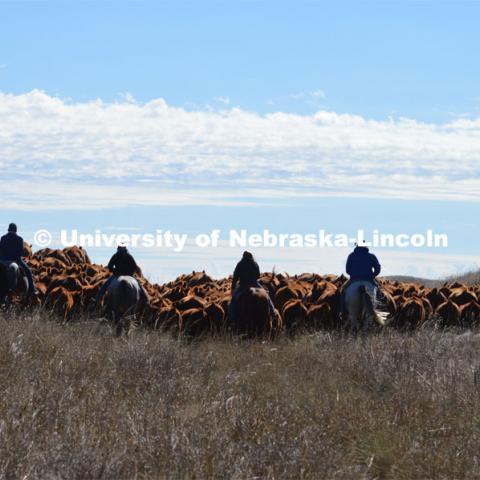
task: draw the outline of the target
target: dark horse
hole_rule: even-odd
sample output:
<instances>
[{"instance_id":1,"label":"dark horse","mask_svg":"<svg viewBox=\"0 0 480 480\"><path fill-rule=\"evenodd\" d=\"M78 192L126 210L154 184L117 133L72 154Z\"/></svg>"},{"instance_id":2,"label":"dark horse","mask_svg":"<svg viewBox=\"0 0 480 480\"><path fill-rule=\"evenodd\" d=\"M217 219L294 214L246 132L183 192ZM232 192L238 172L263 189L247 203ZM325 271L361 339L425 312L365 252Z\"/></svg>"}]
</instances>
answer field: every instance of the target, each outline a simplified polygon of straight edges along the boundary
<instances>
[{"instance_id":1,"label":"dark horse","mask_svg":"<svg viewBox=\"0 0 480 480\"><path fill-rule=\"evenodd\" d=\"M249 287L244 290L239 296L237 300L238 304L237 311L237 320L233 326L234 333L244 334L249 337L264 336L271 336L277 326L273 324L273 320L270 314L269 303L269 298L267 293L263 288Z\"/></svg>"},{"instance_id":2,"label":"dark horse","mask_svg":"<svg viewBox=\"0 0 480 480\"><path fill-rule=\"evenodd\" d=\"M125 329L127 335L130 327L130 321L128 317L135 316L140 310L146 306L145 301L142 297L140 287L136 279L130 276L120 276L115 278L109 286L105 296L104 302L106 311L110 313L116 328L116 333L119 337Z\"/></svg>"},{"instance_id":3,"label":"dark horse","mask_svg":"<svg viewBox=\"0 0 480 480\"><path fill-rule=\"evenodd\" d=\"M11 303L11 295L15 293L28 292L28 282L17 263L9 261L0 261L0 305L4 305L9 306Z\"/></svg>"}]
</instances>

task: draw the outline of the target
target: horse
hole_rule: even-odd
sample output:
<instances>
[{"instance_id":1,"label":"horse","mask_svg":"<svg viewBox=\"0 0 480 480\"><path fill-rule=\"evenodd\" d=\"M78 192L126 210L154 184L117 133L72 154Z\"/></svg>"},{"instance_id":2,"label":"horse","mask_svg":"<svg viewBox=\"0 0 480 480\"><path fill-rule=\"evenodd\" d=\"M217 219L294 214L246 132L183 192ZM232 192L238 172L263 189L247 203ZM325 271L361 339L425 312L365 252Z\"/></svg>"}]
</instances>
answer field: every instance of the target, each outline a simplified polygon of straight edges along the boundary
<instances>
[{"instance_id":1,"label":"horse","mask_svg":"<svg viewBox=\"0 0 480 480\"><path fill-rule=\"evenodd\" d=\"M14 293L28 292L28 282L21 269L17 263L10 261L0 261L0 305L10 306L11 302L11 295Z\"/></svg>"},{"instance_id":2,"label":"horse","mask_svg":"<svg viewBox=\"0 0 480 480\"><path fill-rule=\"evenodd\" d=\"M381 326L385 326L385 319L388 314L383 312L378 312L375 307L376 305L376 286L368 281L354 281L348 287L345 293L345 302L348 313L348 322L353 333L356 334L361 327L363 332L367 332L374 321Z\"/></svg>"},{"instance_id":3,"label":"horse","mask_svg":"<svg viewBox=\"0 0 480 480\"><path fill-rule=\"evenodd\" d=\"M239 293L237 300L237 309L235 325L232 326L235 333L244 334L249 337L253 337L261 335L271 335L275 327L273 324L273 319L270 313L269 300L268 294L263 288L257 287L249 287Z\"/></svg>"},{"instance_id":4,"label":"horse","mask_svg":"<svg viewBox=\"0 0 480 480\"><path fill-rule=\"evenodd\" d=\"M106 311L110 313L113 321L116 327L116 335L121 337L123 330L128 335L130 327L130 322L127 317L136 315L141 309L146 307L146 302L141 292L141 288L136 279L131 276L118 276L113 279L106 292L104 303Z\"/></svg>"}]
</instances>

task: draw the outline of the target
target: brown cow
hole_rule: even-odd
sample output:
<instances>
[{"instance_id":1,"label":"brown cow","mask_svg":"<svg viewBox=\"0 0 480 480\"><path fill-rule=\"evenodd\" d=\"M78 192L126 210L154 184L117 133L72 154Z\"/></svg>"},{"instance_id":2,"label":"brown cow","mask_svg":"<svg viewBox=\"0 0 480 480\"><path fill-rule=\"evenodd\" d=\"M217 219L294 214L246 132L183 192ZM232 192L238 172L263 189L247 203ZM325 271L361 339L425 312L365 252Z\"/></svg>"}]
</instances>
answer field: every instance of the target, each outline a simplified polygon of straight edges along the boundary
<instances>
[{"instance_id":1,"label":"brown cow","mask_svg":"<svg viewBox=\"0 0 480 480\"><path fill-rule=\"evenodd\" d=\"M305 328L307 325L307 317L308 311L306 307L299 298L295 300L291 300L284 305L282 312L283 323L286 330L291 333Z\"/></svg>"},{"instance_id":2,"label":"brown cow","mask_svg":"<svg viewBox=\"0 0 480 480\"><path fill-rule=\"evenodd\" d=\"M157 318L152 326L156 329L160 328L163 330L168 331L175 335L179 333L181 327L182 321L182 315L180 311L173 306L169 306L167 307L163 307L159 309Z\"/></svg>"},{"instance_id":3,"label":"brown cow","mask_svg":"<svg viewBox=\"0 0 480 480\"><path fill-rule=\"evenodd\" d=\"M84 249L80 246L74 246L68 247L63 249L63 254L70 259L72 263L87 265L85 264L91 264L90 258Z\"/></svg>"},{"instance_id":4,"label":"brown cow","mask_svg":"<svg viewBox=\"0 0 480 480\"><path fill-rule=\"evenodd\" d=\"M418 285L414 284L407 284L407 285L403 287L403 295L406 297L419 297L420 295L420 289Z\"/></svg>"},{"instance_id":5,"label":"brown cow","mask_svg":"<svg viewBox=\"0 0 480 480\"><path fill-rule=\"evenodd\" d=\"M205 271L199 272L195 272L195 271L189 276L186 279L188 287L193 287L201 285L203 285L206 283L210 283L212 282L212 278L205 273Z\"/></svg>"},{"instance_id":6,"label":"brown cow","mask_svg":"<svg viewBox=\"0 0 480 480\"><path fill-rule=\"evenodd\" d=\"M429 292L427 293L426 298L429 300L432 307L434 311L436 311L438 307L438 306L447 301L447 297L440 291L436 288L434 288Z\"/></svg>"},{"instance_id":7,"label":"brown cow","mask_svg":"<svg viewBox=\"0 0 480 480\"><path fill-rule=\"evenodd\" d=\"M334 295L338 291L338 287L334 284L326 281L321 281L315 283L311 292L307 297L307 304L320 304L325 302L325 298Z\"/></svg>"},{"instance_id":8,"label":"brown cow","mask_svg":"<svg viewBox=\"0 0 480 480\"><path fill-rule=\"evenodd\" d=\"M425 311L425 318L427 319L431 317L434 311L433 312L433 308L430 302L427 297L422 296L420 298L423 303Z\"/></svg>"},{"instance_id":9,"label":"brown cow","mask_svg":"<svg viewBox=\"0 0 480 480\"><path fill-rule=\"evenodd\" d=\"M341 326L340 322L334 320L339 317L334 316L332 311L328 303L323 303L319 305L313 305L308 309L308 313L307 317L308 325L315 329L335 329Z\"/></svg>"},{"instance_id":10,"label":"brown cow","mask_svg":"<svg viewBox=\"0 0 480 480\"><path fill-rule=\"evenodd\" d=\"M382 288L382 292L381 293L383 297L383 298L381 302L388 312L390 316L394 316L396 314L397 310L397 304L394 298L390 292L389 291Z\"/></svg>"},{"instance_id":11,"label":"brown cow","mask_svg":"<svg viewBox=\"0 0 480 480\"><path fill-rule=\"evenodd\" d=\"M277 290L273 299L273 302L275 306L279 311L283 311L284 306L290 301L294 300L299 298L297 293L290 285L286 285Z\"/></svg>"},{"instance_id":12,"label":"brown cow","mask_svg":"<svg viewBox=\"0 0 480 480\"><path fill-rule=\"evenodd\" d=\"M478 325L480 318L480 306L477 302L473 301L468 303L461 306L461 313L460 317L461 323L464 326L470 327Z\"/></svg>"},{"instance_id":13,"label":"brown cow","mask_svg":"<svg viewBox=\"0 0 480 480\"><path fill-rule=\"evenodd\" d=\"M211 333L212 329L212 323L207 314L204 308L192 308L182 312L180 322L180 333L184 335L193 336L198 336L206 334Z\"/></svg>"},{"instance_id":14,"label":"brown cow","mask_svg":"<svg viewBox=\"0 0 480 480\"><path fill-rule=\"evenodd\" d=\"M201 298L195 295L190 294L184 297L177 302L176 303L176 307L180 311L184 311L195 308L202 309L205 307L205 301Z\"/></svg>"},{"instance_id":15,"label":"brown cow","mask_svg":"<svg viewBox=\"0 0 480 480\"><path fill-rule=\"evenodd\" d=\"M452 292L448 298L459 306L464 305L468 303L479 301L476 295L473 291L462 288L457 288L452 290Z\"/></svg>"},{"instance_id":16,"label":"brown cow","mask_svg":"<svg viewBox=\"0 0 480 480\"><path fill-rule=\"evenodd\" d=\"M456 303L449 299L438 307L436 313L441 318L440 325L446 327L459 326L460 324L461 313L460 308Z\"/></svg>"},{"instance_id":17,"label":"brown cow","mask_svg":"<svg viewBox=\"0 0 480 480\"><path fill-rule=\"evenodd\" d=\"M444 285L438 290L445 296L448 300L448 298L452 292L450 288L446 285Z\"/></svg>"},{"instance_id":18,"label":"brown cow","mask_svg":"<svg viewBox=\"0 0 480 480\"><path fill-rule=\"evenodd\" d=\"M206 314L210 321L212 326L212 331L219 333L224 326L225 314L224 309L219 304L215 303L210 303L205 309Z\"/></svg>"},{"instance_id":19,"label":"brown cow","mask_svg":"<svg viewBox=\"0 0 480 480\"><path fill-rule=\"evenodd\" d=\"M424 304L420 298L416 297L409 297L399 308L397 314L392 321L391 325L401 330L412 330L421 326L425 322L426 316Z\"/></svg>"},{"instance_id":20,"label":"brown cow","mask_svg":"<svg viewBox=\"0 0 480 480\"><path fill-rule=\"evenodd\" d=\"M23 256L27 258L28 260L32 259L33 255L32 247L31 246L28 242L24 241L23 248Z\"/></svg>"},{"instance_id":21,"label":"brown cow","mask_svg":"<svg viewBox=\"0 0 480 480\"><path fill-rule=\"evenodd\" d=\"M35 285L37 289L39 299L42 301L45 299L47 290L47 286L44 283L37 281L36 280Z\"/></svg>"},{"instance_id":22,"label":"brown cow","mask_svg":"<svg viewBox=\"0 0 480 480\"><path fill-rule=\"evenodd\" d=\"M46 307L51 309L62 316L64 321L67 321L72 316L75 305L75 301L78 294L76 295L68 290L62 286L58 286L50 291L46 297L45 304Z\"/></svg>"},{"instance_id":23,"label":"brown cow","mask_svg":"<svg viewBox=\"0 0 480 480\"><path fill-rule=\"evenodd\" d=\"M47 290L47 296L54 288L61 286L71 292L82 292L83 286L77 277L64 275L60 275L53 278L49 284Z\"/></svg>"},{"instance_id":24,"label":"brown cow","mask_svg":"<svg viewBox=\"0 0 480 480\"><path fill-rule=\"evenodd\" d=\"M67 266L64 262L57 258L55 257L49 256L44 259L43 258L42 264L43 268L53 268L58 269L59 273L65 270Z\"/></svg>"}]
</instances>

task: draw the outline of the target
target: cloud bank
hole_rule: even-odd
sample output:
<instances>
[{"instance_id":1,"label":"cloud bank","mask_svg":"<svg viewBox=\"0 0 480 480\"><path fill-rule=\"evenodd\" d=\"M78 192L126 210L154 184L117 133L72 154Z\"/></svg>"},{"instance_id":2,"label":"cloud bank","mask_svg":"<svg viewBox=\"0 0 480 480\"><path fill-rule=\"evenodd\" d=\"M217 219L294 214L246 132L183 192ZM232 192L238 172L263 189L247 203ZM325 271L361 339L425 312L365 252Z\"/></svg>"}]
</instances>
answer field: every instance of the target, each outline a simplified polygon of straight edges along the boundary
<instances>
[{"instance_id":1,"label":"cloud bank","mask_svg":"<svg viewBox=\"0 0 480 480\"><path fill-rule=\"evenodd\" d=\"M192 111L168 105L162 98L139 104L126 94L120 102L106 103L100 100L78 103L50 96L41 90L18 95L0 93L0 169L3 179L0 200L5 208L32 209L40 203L42 208L92 208L124 205L217 204L240 204L281 200L291 197L337 196L480 201L480 120L458 120L443 124L424 123L405 118L376 121L353 115L322 111L309 116L280 112L262 115L235 108L201 111Z\"/></svg>"}]
</instances>

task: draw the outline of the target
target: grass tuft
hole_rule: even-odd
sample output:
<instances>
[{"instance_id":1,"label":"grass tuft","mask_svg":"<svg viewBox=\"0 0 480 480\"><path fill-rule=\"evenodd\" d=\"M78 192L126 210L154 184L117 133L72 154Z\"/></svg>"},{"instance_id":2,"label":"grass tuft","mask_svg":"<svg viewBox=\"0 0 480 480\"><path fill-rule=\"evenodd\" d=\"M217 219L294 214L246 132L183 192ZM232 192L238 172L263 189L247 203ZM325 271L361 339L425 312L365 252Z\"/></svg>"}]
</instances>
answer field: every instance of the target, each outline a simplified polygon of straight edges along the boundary
<instances>
[{"instance_id":1,"label":"grass tuft","mask_svg":"<svg viewBox=\"0 0 480 480\"><path fill-rule=\"evenodd\" d=\"M480 434L480 334L475 331L463 333L423 330L411 335L387 332L356 340L347 336L322 333L268 342L213 338L190 342L177 341L165 335L138 330L127 340L114 338L109 328L87 320L64 325L50 320L44 311L27 314L0 315L0 385L0 478L12 478L343 478L411 479L416 478L477 478L479 470L478 441Z\"/></svg>"}]
</instances>

